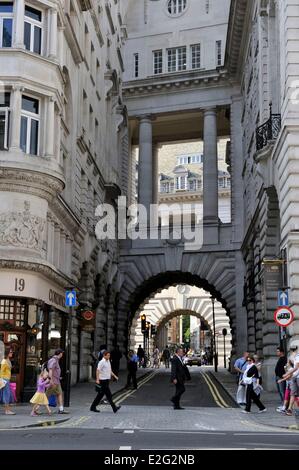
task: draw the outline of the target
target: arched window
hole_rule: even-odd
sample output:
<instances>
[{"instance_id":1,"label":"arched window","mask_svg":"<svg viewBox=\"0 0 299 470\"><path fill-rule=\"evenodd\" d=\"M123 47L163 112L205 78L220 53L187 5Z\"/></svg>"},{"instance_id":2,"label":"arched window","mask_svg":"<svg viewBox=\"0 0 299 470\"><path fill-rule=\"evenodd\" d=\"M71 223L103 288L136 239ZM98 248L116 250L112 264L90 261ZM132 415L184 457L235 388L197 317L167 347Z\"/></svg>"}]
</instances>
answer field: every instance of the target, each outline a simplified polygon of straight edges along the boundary
<instances>
[{"instance_id":1,"label":"arched window","mask_svg":"<svg viewBox=\"0 0 299 470\"><path fill-rule=\"evenodd\" d=\"M172 15L178 15L182 13L186 8L187 4L187 0L168 0L168 12Z\"/></svg>"}]
</instances>

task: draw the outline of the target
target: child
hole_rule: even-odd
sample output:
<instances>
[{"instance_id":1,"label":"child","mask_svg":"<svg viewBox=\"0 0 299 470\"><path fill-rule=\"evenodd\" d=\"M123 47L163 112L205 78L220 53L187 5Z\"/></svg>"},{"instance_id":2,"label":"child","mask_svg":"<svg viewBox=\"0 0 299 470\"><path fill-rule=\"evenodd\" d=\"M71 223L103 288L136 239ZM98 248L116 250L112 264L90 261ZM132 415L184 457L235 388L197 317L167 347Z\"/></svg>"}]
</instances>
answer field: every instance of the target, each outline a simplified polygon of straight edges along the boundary
<instances>
[{"instance_id":1,"label":"child","mask_svg":"<svg viewBox=\"0 0 299 470\"><path fill-rule=\"evenodd\" d=\"M30 403L34 404L31 414L31 416L38 416L38 415L37 411L40 405L45 405L47 409L49 416L51 413L51 411L49 407L49 403L45 391L50 385L50 380L48 376L49 375L47 370L43 370L45 371L42 371L39 377L37 384L37 390L33 397L31 398Z\"/></svg>"}]
</instances>

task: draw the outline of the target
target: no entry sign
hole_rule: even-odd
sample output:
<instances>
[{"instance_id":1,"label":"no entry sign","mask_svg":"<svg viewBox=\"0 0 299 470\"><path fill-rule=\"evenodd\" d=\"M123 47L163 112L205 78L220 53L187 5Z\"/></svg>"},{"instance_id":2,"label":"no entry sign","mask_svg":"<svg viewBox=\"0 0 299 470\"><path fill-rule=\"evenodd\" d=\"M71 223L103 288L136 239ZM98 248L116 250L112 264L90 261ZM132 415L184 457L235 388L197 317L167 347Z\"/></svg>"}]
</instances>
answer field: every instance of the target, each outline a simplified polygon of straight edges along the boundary
<instances>
[{"instance_id":1,"label":"no entry sign","mask_svg":"<svg viewBox=\"0 0 299 470\"><path fill-rule=\"evenodd\" d=\"M281 327L286 327L290 325L293 322L294 318L294 314L292 310L288 307L279 307L274 313L274 319L277 324Z\"/></svg>"}]
</instances>

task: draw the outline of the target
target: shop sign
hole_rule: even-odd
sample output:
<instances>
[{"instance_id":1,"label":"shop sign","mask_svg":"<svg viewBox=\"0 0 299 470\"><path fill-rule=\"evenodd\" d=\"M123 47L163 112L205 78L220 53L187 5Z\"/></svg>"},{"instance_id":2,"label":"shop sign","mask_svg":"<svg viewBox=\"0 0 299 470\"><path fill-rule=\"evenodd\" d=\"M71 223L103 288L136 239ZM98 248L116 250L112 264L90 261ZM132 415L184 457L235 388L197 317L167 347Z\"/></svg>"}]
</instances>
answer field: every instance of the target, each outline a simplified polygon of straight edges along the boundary
<instances>
[{"instance_id":1,"label":"shop sign","mask_svg":"<svg viewBox=\"0 0 299 470\"><path fill-rule=\"evenodd\" d=\"M87 331L90 332L95 330L95 321L96 315L95 311L91 310L85 310L81 312L80 317L80 325L83 331Z\"/></svg>"}]
</instances>

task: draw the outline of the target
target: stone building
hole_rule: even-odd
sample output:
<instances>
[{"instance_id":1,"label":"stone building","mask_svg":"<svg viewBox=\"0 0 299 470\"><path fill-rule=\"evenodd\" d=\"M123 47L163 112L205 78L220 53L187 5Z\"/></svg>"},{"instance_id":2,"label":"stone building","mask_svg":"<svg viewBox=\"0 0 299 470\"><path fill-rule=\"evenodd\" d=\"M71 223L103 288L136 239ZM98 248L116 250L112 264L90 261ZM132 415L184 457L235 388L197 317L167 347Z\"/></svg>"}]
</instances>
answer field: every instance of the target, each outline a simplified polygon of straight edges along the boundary
<instances>
[{"instance_id":1,"label":"stone building","mask_svg":"<svg viewBox=\"0 0 299 470\"><path fill-rule=\"evenodd\" d=\"M4 335L4 342L14 348L13 380L17 382L18 398L27 399L35 385L38 366L52 354L58 346L71 352L71 382L90 378L91 351L98 349L100 343L109 343L113 341L116 268L118 249L115 241L100 242L95 239L95 209L101 202L113 202L122 187L121 161L127 153L128 134L126 112L122 99L121 80L124 67L122 51L127 29L123 21L127 0L110 2L90 0L38 1L0 1L0 330ZM65 307L65 289L77 288L78 306L76 314ZM96 329L83 325L79 319L80 312L86 308L96 312Z\"/></svg>"}]
</instances>

